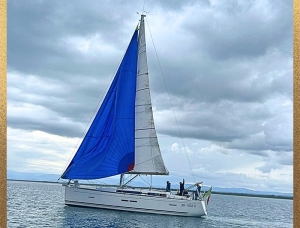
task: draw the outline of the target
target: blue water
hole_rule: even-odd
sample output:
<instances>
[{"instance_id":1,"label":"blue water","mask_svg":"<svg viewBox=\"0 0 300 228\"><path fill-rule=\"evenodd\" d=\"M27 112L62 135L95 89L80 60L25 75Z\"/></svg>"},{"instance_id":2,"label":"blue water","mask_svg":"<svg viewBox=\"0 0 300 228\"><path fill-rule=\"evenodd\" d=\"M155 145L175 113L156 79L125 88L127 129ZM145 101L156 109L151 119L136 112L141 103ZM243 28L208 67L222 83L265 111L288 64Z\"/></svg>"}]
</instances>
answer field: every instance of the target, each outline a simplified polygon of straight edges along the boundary
<instances>
[{"instance_id":1,"label":"blue water","mask_svg":"<svg viewBox=\"0 0 300 228\"><path fill-rule=\"evenodd\" d=\"M13 181L7 181L7 227L101 227L122 228L133 228L138 227L145 228L164 227L162 228L173 227L203 227L207 228L214 227L220 228L225 227L261 227L280 228L293 226L293 200L234 196L230 196L213 194L208 205L208 216L201 218L192 218L175 216L155 215L140 213L118 211L75 207L64 206L64 188L59 184L29 182Z\"/></svg>"}]
</instances>

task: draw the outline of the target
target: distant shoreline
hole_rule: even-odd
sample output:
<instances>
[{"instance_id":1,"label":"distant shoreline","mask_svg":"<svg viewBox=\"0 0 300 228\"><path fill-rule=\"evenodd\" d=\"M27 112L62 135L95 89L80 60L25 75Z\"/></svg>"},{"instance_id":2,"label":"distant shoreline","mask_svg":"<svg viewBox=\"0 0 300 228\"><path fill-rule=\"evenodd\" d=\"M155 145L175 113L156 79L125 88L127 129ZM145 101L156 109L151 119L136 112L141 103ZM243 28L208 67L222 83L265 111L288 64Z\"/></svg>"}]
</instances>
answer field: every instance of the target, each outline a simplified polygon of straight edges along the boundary
<instances>
[{"instance_id":1,"label":"distant shoreline","mask_svg":"<svg viewBox=\"0 0 300 228\"><path fill-rule=\"evenodd\" d=\"M293 200L293 196L286 196L270 195L256 194L240 193L224 192L220 192L212 191L212 194L226 195L243 196L252 197L267 198L284 199L286 199ZM9 181L14 181L27 182L31 182L44 183L61 184L65 182L46 181L43 181L27 180L9 179L6 180ZM113 186L115 187L117 185L105 185L108 186ZM170 190L176 191L179 189L172 189ZM159 189L163 189L161 188L156 188ZM143 188L142 186L141 188Z\"/></svg>"}]
</instances>

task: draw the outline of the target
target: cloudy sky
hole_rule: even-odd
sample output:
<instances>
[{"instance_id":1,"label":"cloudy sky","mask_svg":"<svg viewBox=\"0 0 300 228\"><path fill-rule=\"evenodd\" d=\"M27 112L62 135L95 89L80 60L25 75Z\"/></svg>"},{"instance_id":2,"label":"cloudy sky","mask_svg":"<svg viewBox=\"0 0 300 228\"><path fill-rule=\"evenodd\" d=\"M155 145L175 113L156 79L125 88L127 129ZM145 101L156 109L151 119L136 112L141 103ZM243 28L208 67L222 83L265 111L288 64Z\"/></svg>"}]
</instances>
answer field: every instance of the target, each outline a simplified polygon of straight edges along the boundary
<instances>
[{"instance_id":1,"label":"cloudy sky","mask_svg":"<svg viewBox=\"0 0 300 228\"><path fill-rule=\"evenodd\" d=\"M225 187L244 187L257 190L292 192L293 142L292 123L293 103L292 14L293 6L292 1L275 0L221 1L212 0L192 1L172 0L168 1L146 0L144 8L148 13L146 19L146 33L150 83L155 122L164 161L170 173L170 177L158 177L156 181L164 183L167 179L176 184L184 177L187 182L203 180L206 185ZM9 0L8 5L8 152L8 170L61 174L74 153L122 58L140 17L136 12L142 12L144 0L124 1L83 1ZM150 36L149 27L153 38L158 59Z\"/></svg>"}]
</instances>

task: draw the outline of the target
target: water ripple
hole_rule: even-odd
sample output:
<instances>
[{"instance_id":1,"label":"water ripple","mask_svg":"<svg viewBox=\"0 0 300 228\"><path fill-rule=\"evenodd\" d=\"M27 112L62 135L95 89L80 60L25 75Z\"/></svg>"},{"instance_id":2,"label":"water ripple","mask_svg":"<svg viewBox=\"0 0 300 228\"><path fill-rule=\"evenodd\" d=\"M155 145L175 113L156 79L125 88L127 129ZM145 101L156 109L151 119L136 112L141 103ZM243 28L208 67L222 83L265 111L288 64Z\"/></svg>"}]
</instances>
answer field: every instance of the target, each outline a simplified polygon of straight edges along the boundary
<instances>
[{"instance_id":1,"label":"water ripple","mask_svg":"<svg viewBox=\"0 0 300 228\"><path fill-rule=\"evenodd\" d=\"M7 184L7 221L8 227L35 227L64 227L69 228L91 227L124 228L148 228L161 227L165 228L172 227L204 227L211 228L215 227L219 228L226 227L252 227L259 228L272 227L276 228L293 227L293 222L292 211L293 201L289 200L238 196L212 195L208 208L209 215L203 218L190 218L174 216L155 215L149 214L96 209L91 208L71 207L64 205L64 189L61 185L53 183L19 182L21 181L8 181Z\"/></svg>"}]
</instances>

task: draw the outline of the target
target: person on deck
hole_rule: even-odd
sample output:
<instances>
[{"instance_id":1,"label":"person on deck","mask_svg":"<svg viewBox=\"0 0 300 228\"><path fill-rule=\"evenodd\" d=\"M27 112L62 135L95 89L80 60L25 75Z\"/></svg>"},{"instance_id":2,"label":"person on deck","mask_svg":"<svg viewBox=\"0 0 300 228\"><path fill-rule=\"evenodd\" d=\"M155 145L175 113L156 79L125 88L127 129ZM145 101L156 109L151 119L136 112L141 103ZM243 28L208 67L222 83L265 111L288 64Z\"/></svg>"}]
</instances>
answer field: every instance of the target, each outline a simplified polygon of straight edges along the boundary
<instances>
[{"instance_id":1,"label":"person on deck","mask_svg":"<svg viewBox=\"0 0 300 228\"><path fill-rule=\"evenodd\" d=\"M167 183L166 188L166 192L170 192L170 188L171 184L168 180Z\"/></svg>"},{"instance_id":2,"label":"person on deck","mask_svg":"<svg viewBox=\"0 0 300 228\"><path fill-rule=\"evenodd\" d=\"M197 189L200 194L201 188L201 186L198 182L197 185Z\"/></svg>"},{"instance_id":3,"label":"person on deck","mask_svg":"<svg viewBox=\"0 0 300 228\"><path fill-rule=\"evenodd\" d=\"M195 193L195 198L197 201L199 194L198 196L198 192L200 195L201 187L201 186L198 182L197 185Z\"/></svg>"},{"instance_id":4,"label":"person on deck","mask_svg":"<svg viewBox=\"0 0 300 228\"><path fill-rule=\"evenodd\" d=\"M74 184L75 187L79 187L79 184L77 179L76 181L75 179Z\"/></svg>"},{"instance_id":5,"label":"person on deck","mask_svg":"<svg viewBox=\"0 0 300 228\"><path fill-rule=\"evenodd\" d=\"M179 194L182 196L183 195L184 187L185 180L183 178L183 182L178 183L180 184L180 190Z\"/></svg>"}]
</instances>

